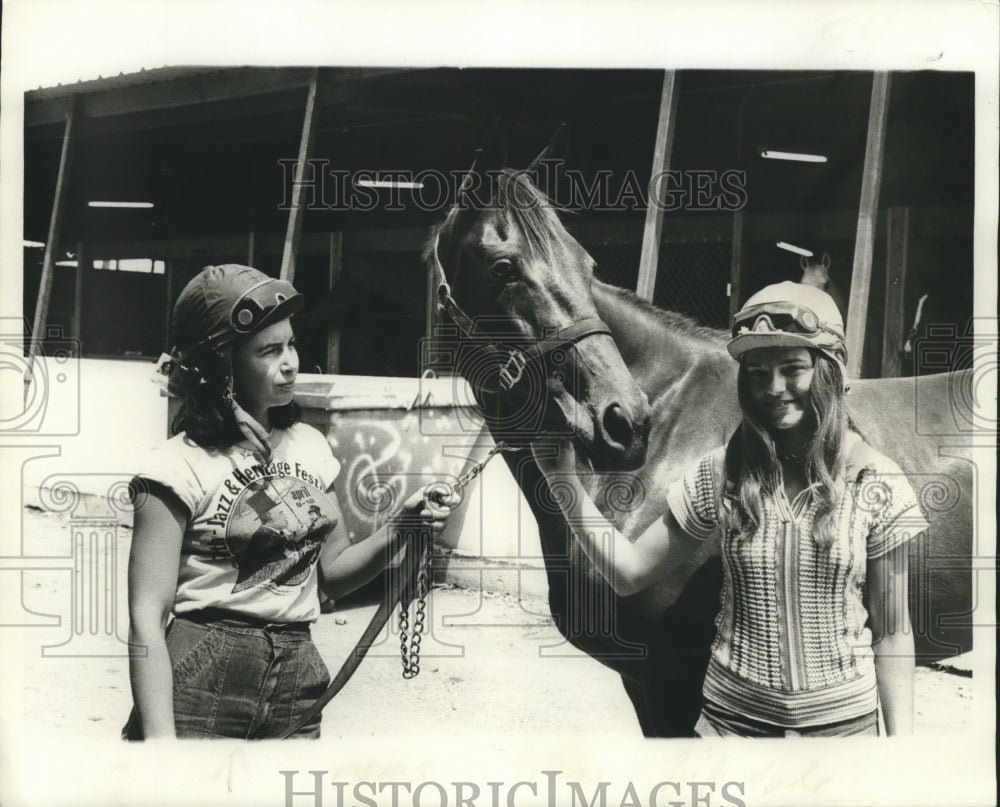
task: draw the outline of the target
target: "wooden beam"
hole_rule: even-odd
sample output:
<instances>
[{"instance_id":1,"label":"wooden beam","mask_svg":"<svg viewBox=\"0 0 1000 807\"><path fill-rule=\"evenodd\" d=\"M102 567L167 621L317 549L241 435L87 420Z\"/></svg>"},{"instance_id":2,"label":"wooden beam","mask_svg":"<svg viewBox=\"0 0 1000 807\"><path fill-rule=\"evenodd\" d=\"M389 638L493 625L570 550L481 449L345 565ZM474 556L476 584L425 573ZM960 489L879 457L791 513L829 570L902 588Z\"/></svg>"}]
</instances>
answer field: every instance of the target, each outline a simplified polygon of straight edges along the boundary
<instances>
[{"instance_id":1,"label":"wooden beam","mask_svg":"<svg viewBox=\"0 0 1000 807\"><path fill-rule=\"evenodd\" d=\"M76 265L71 337L82 347L82 306L84 273L89 262L87 244L83 241L79 241L77 245L76 254L77 267ZM82 349L78 355L82 356Z\"/></svg>"},{"instance_id":2,"label":"wooden beam","mask_svg":"<svg viewBox=\"0 0 1000 807\"><path fill-rule=\"evenodd\" d=\"M740 308L743 240L743 211L735 211L733 218L731 253L731 271L728 292L730 321Z\"/></svg>"},{"instance_id":3,"label":"wooden beam","mask_svg":"<svg viewBox=\"0 0 1000 807\"><path fill-rule=\"evenodd\" d=\"M171 350L173 346L171 342L173 337L172 328L172 317L174 301L176 271L173 259L164 259L164 303L165 313L164 320L165 324L163 338L164 352Z\"/></svg>"},{"instance_id":4,"label":"wooden beam","mask_svg":"<svg viewBox=\"0 0 1000 807\"><path fill-rule=\"evenodd\" d=\"M874 236L883 166L885 136L890 87L890 74L885 71L874 72L857 228L847 320L848 375L853 378L861 378L871 278Z\"/></svg>"},{"instance_id":5,"label":"wooden beam","mask_svg":"<svg viewBox=\"0 0 1000 807\"><path fill-rule=\"evenodd\" d=\"M39 290L36 303L31 339L30 354L32 358L37 355L45 338L53 280L53 270L57 252L60 246L62 221L65 208L72 162L72 147L76 114L75 106L71 106L66 117L60 159L47 239L45 247Z\"/></svg>"},{"instance_id":6,"label":"wooden beam","mask_svg":"<svg viewBox=\"0 0 1000 807\"><path fill-rule=\"evenodd\" d=\"M249 204L250 208L248 226L247 261L247 265L256 268L255 260L257 256L256 231L257 185L257 161L251 158L250 163L250 183Z\"/></svg>"},{"instance_id":7,"label":"wooden beam","mask_svg":"<svg viewBox=\"0 0 1000 807\"><path fill-rule=\"evenodd\" d=\"M910 209L894 207L888 209L887 242L887 264L881 366L881 377L886 378L902 376L902 349L906 336L906 329L904 305L905 301L905 286L908 264L910 236Z\"/></svg>"},{"instance_id":8,"label":"wooden beam","mask_svg":"<svg viewBox=\"0 0 1000 807\"><path fill-rule=\"evenodd\" d=\"M438 296L437 291L437 277L434 269L428 261L425 270L425 337L429 340L434 336L434 325L436 320L437 300Z\"/></svg>"},{"instance_id":9,"label":"wooden beam","mask_svg":"<svg viewBox=\"0 0 1000 807\"><path fill-rule=\"evenodd\" d=\"M677 99L675 70L666 70L664 74L661 96L660 107L651 173L650 202L647 207L636 292L641 297L651 302L655 289L656 273L662 235L663 205L653 203L653 193L659 186L659 182L653 182L669 168L675 125Z\"/></svg>"},{"instance_id":10,"label":"wooden beam","mask_svg":"<svg viewBox=\"0 0 1000 807\"><path fill-rule=\"evenodd\" d=\"M343 269L343 232L330 232L329 237L329 259L328 284L330 289L334 288L340 277ZM338 374L340 365L341 339L340 328L328 327L327 336L327 351L326 372L330 374Z\"/></svg>"},{"instance_id":11,"label":"wooden beam","mask_svg":"<svg viewBox=\"0 0 1000 807\"><path fill-rule=\"evenodd\" d=\"M311 156L316 126L318 70L313 73L307 97L299 150L292 190L292 198L283 250L280 274L281 279L294 282L295 264L304 215L302 204L302 184L306 166Z\"/></svg>"},{"instance_id":12,"label":"wooden beam","mask_svg":"<svg viewBox=\"0 0 1000 807\"><path fill-rule=\"evenodd\" d=\"M237 68L203 71L197 68L188 72L184 70L162 81L124 83L128 76L96 82L82 82L74 92L79 99L79 111L90 121L95 122L105 118L123 120L122 116L140 116L171 111L184 115L186 110L197 109L202 112L211 105L239 99L245 112L249 100L255 97L297 90L299 94L309 84L310 68ZM51 123L67 106L66 88L32 90L25 94L25 130Z\"/></svg>"},{"instance_id":13,"label":"wooden beam","mask_svg":"<svg viewBox=\"0 0 1000 807\"><path fill-rule=\"evenodd\" d=\"M81 83L64 87L40 89L25 93L24 126L28 129L62 121L74 97L80 98L78 113L89 121L148 115L165 122L177 119L193 123L207 114L212 117L211 108L218 104L229 104L228 109L237 115L291 109L298 105L301 91L310 85L315 70L307 67L235 67L231 68L170 68ZM337 68L324 70L325 103L342 103L348 98L349 86L354 82L407 72L414 68ZM132 122L143 129L149 121L136 118Z\"/></svg>"}]
</instances>

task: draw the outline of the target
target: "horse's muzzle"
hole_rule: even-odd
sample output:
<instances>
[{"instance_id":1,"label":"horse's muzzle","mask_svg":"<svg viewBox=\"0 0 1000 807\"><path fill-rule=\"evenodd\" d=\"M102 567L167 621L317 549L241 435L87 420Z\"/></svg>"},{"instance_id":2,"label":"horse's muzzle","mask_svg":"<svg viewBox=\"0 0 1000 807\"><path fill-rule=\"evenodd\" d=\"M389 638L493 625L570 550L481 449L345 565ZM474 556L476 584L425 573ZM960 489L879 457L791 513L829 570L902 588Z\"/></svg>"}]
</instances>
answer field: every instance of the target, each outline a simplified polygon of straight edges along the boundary
<instances>
[{"instance_id":1,"label":"horse's muzzle","mask_svg":"<svg viewBox=\"0 0 1000 807\"><path fill-rule=\"evenodd\" d=\"M595 418L594 442L591 451L595 466L607 470L633 470L643 465L645 461L651 422L650 408L647 399L643 396L630 407L614 402L605 407Z\"/></svg>"}]
</instances>

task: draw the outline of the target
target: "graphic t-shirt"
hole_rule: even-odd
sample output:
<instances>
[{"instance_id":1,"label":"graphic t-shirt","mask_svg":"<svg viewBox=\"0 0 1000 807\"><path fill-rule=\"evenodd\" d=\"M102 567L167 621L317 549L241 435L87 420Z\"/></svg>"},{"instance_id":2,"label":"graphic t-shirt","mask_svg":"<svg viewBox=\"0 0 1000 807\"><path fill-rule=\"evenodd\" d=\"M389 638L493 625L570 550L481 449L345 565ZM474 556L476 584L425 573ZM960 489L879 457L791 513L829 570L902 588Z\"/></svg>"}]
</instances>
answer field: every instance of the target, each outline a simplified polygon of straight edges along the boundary
<instances>
[{"instance_id":1,"label":"graphic t-shirt","mask_svg":"<svg viewBox=\"0 0 1000 807\"><path fill-rule=\"evenodd\" d=\"M335 524L338 512L327 492L341 468L322 433L302 423L274 431L270 440L273 456L266 466L259 463L248 448L235 447L204 449L180 433L152 452L136 477L160 483L176 494L191 513L183 539L174 609L175 615L211 607L276 622L314 621L319 615L316 566L323 542Z\"/></svg>"}]
</instances>

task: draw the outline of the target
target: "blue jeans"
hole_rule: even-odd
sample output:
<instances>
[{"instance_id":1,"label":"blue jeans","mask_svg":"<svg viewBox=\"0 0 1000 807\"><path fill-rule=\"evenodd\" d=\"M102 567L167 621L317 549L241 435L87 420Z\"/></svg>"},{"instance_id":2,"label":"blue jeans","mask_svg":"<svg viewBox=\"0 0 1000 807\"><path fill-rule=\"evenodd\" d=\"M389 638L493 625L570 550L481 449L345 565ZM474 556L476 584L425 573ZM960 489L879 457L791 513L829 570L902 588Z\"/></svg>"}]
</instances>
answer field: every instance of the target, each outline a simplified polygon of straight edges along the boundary
<instances>
[{"instance_id":1,"label":"blue jeans","mask_svg":"<svg viewBox=\"0 0 1000 807\"><path fill-rule=\"evenodd\" d=\"M176 617L167 628L166 640L173 676L173 705L177 738L226 738L255 739L278 738L293 725L327 688L330 678L326 666L312 641L307 623L252 625L237 619L194 614L193 618ZM134 708L122 733L123 739L143 740L140 722ZM321 715L317 715L293 737L314 739L320 736Z\"/></svg>"},{"instance_id":2,"label":"blue jeans","mask_svg":"<svg viewBox=\"0 0 1000 807\"><path fill-rule=\"evenodd\" d=\"M795 728L785 728L735 713L706 699L695 728L695 735L701 737L823 737L846 736L878 736L877 711L855 718L834 723Z\"/></svg>"}]
</instances>

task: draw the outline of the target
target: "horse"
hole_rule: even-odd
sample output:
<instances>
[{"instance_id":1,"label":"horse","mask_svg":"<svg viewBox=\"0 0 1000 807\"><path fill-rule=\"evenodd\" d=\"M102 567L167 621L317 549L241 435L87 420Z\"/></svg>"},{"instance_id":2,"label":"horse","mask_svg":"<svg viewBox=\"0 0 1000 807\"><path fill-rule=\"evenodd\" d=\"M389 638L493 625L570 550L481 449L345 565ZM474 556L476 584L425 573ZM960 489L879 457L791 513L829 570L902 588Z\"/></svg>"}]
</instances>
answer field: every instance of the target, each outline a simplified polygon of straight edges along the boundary
<instances>
[{"instance_id":1,"label":"horse","mask_svg":"<svg viewBox=\"0 0 1000 807\"><path fill-rule=\"evenodd\" d=\"M824 252L820 261L813 261L805 256L800 256L800 266L802 273L799 283L805 285L809 285L820 289L828 293L833 299L842 316L846 314L846 309L843 296L839 289L830 276L829 270L832 262L829 253Z\"/></svg>"},{"instance_id":2,"label":"horse","mask_svg":"<svg viewBox=\"0 0 1000 807\"><path fill-rule=\"evenodd\" d=\"M569 434L576 444L578 471L598 507L631 541L664 512L667 483L732 434L741 419L736 394L736 364L725 351L726 333L699 326L685 316L656 308L630 292L594 279L594 260L566 229L547 198L529 177L547 149L523 172L503 167L502 153L489 146L479 153L445 219L433 227L423 256L437 276L440 308L447 326L443 348L455 358L455 369L468 380L494 440L522 449L543 432ZM556 499L560 492L543 477L528 450L502 454L537 521L548 583L548 602L556 627L569 642L619 673L646 737L691 737L698 712L723 577L716 542L708 542L651 589L619 599L572 538ZM931 524L930 537L912 554L911 587L918 652L922 658L950 656L970 647L972 498L973 467L964 457L943 452L952 415L940 404L970 379L952 374L919 380L855 381L850 397L852 413L866 440L898 462L914 484ZM939 433L919 434L913 420L919 404ZM946 630L926 617L954 619ZM932 581L932 559L941 562Z\"/></svg>"}]
</instances>

